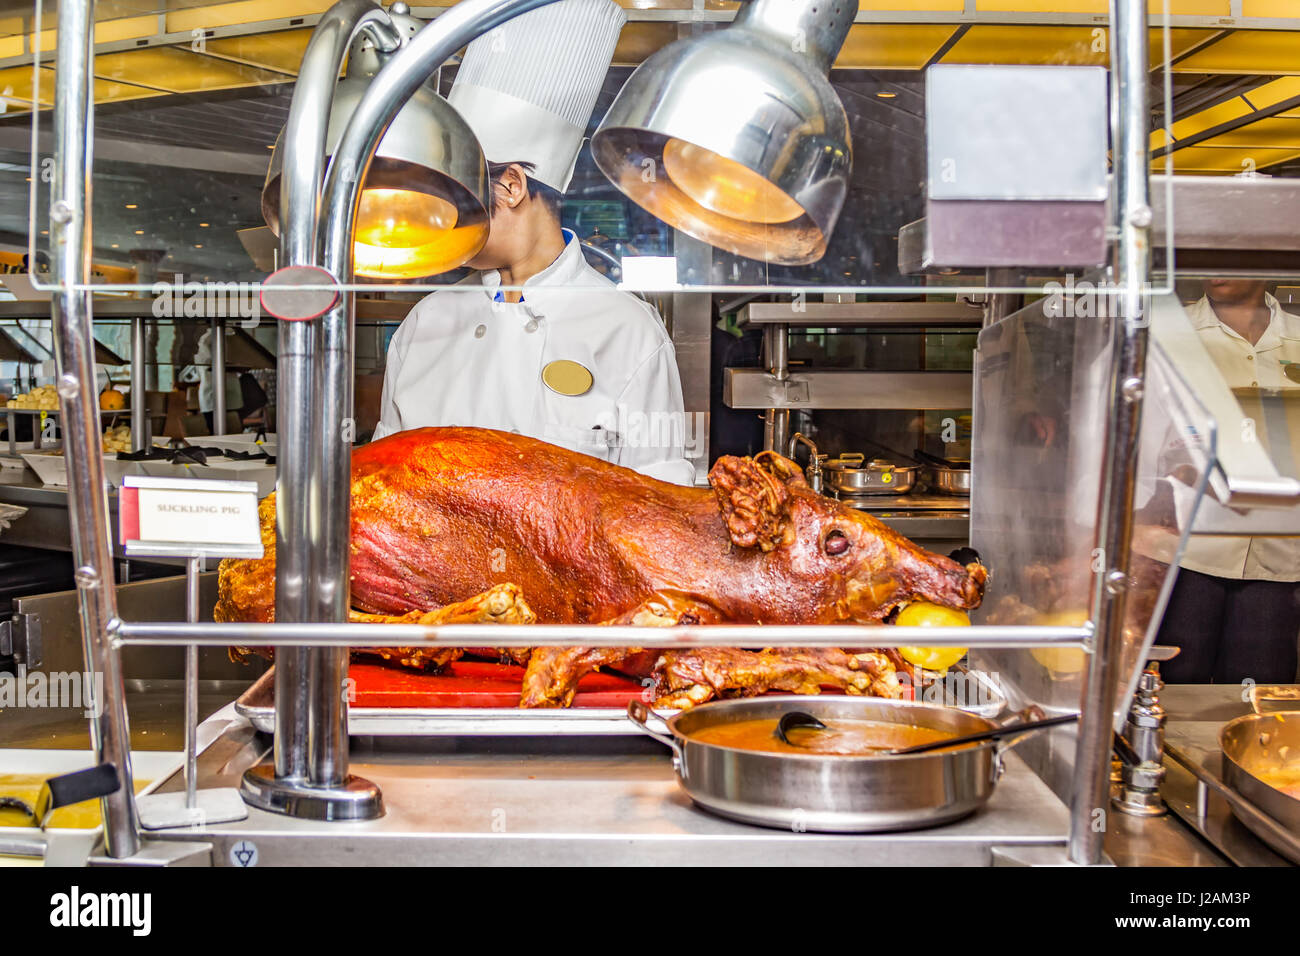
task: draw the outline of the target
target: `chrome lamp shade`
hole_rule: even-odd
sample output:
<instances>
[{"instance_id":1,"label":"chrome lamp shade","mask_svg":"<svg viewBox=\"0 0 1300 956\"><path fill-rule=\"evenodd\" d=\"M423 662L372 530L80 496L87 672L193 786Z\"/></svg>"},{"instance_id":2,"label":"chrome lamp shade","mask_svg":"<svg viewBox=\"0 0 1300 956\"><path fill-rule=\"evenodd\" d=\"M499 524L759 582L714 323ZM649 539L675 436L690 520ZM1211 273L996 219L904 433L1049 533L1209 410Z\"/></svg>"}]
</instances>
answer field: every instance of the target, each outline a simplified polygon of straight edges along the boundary
<instances>
[{"instance_id":1,"label":"chrome lamp shade","mask_svg":"<svg viewBox=\"0 0 1300 956\"><path fill-rule=\"evenodd\" d=\"M736 254L773 263L799 265L817 261L823 255L846 196L851 168L851 148L846 114L827 76L856 12L856 3L833 0L750 0L729 28L677 41L652 55L630 76L593 138L592 149L598 167L627 196L658 218L695 237Z\"/></svg>"},{"instance_id":2,"label":"chrome lamp shade","mask_svg":"<svg viewBox=\"0 0 1300 956\"><path fill-rule=\"evenodd\" d=\"M368 170L361 195L354 236L353 271L360 276L398 280L415 279L444 272L464 264L483 247L489 232L490 185L484 156L472 129L429 81L424 84L398 114L383 137ZM362 33L349 51L347 72L334 90L327 136L327 154L332 155L353 113L373 78L390 55L378 50L370 37ZM262 194L262 213L267 224L278 236L281 193L281 140L277 139Z\"/></svg>"}]
</instances>

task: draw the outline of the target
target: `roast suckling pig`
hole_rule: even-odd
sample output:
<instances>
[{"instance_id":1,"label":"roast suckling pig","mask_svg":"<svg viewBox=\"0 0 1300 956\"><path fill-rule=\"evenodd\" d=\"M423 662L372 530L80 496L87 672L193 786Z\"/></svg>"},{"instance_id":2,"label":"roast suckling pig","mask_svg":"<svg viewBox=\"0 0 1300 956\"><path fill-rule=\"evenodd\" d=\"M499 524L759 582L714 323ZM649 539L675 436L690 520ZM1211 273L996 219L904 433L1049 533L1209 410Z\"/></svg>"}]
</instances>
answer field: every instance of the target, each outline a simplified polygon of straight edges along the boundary
<instances>
[{"instance_id":1,"label":"roast suckling pig","mask_svg":"<svg viewBox=\"0 0 1300 956\"><path fill-rule=\"evenodd\" d=\"M489 620L554 623L705 623L820 624L881 622L895 608L918 599L962 610L979 606L987 571L927 552L868 515L811 492L796 464L774 453L719 459L710 472L711 490L680 487L528 437L475 428L425 428L396 434L356 449L352 464L351 603L357 620ZM567 706L582 675L600 666L653 677L657 697L681 702L794 687L839 686L850 692L897 696L896 655L886 653L693 651L649 652L632 649L537 648L529 655L522 706ZM261 512L266 558L222 562L216 618L223 621L268 621L274 616L274 496L264 500ZM401 648L388 655L410 666L441 666L449 658L446 649Z\"/></svg>"}]
</instances>

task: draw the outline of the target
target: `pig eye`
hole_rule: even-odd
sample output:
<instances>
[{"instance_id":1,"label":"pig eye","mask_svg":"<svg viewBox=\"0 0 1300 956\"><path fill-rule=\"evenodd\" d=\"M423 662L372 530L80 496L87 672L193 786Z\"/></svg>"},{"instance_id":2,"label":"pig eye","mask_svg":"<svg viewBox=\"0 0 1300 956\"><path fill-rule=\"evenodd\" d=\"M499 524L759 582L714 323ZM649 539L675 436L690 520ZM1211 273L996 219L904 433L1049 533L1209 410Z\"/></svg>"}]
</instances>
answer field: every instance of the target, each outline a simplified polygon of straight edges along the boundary
<instances>
[{"instance_id":1,"label":"pig eye","mask_svg":"<svg viewBox=\"0 0 1300 956\"><path fill-rule=\"evenodd\" d=\"M850 546L849 540L843 532L836 530L829 533L824 542L824 550L827 555L834 556L842 555L848 551Z\"/></svg>"}]
</instances>

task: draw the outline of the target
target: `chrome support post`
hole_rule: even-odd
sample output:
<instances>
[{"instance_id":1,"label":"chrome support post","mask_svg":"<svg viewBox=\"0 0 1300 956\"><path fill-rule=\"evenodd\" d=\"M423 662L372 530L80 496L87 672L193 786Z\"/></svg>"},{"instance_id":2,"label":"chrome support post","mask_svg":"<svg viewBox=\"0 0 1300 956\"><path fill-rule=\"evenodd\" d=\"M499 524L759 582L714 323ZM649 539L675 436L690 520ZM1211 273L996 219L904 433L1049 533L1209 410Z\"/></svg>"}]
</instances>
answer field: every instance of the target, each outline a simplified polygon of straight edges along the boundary
<instances>
[{"instance_id":1,"label":"chrome support post","mask_svg":"<svg viewBox=\"0 0 1300 956\"><path fill-rule=\"evenodd\" d=\"M130 384L131 446L133 453L143 450L150 443L150 431L146 411L146 319L137 315L131 321L131 353Z\"/></svg>"},{"instance_id":2,"label":"chrome support post","mask_svg":"<svg viewBox=\"0 0 1300 956\"><path fill-rule=\"evenodd\" d=\"M184 774L186 786L186 808L193 809L197 807L197 737L198 715L198 645L190 644L185 647L185 742L186 760ZM190 556L186 563L186 589L187 621L192 624L199 620L201 558Z\"/></svg>"},{"instance_id":3,"label":"chrome support post","mask_svg":"<svg viewBox=\"0 0 1300 956\"><path fill-rule=\"evenodd\" d=\"M227 407L225 322L219 318L211 318L210 323L210 331L212 343L210 351L211 359L211 373L214 392L212 435L224 435L226 431L226 411Z\"/></svg>"},{"instance_id":4,"label":"chrome support post","mask_svg":"<svg viewBox=\"0 0 1300 956\"><path fill-rule=\"evenodd\" d=\"M115 766L120 784L114 793L101 799L106 854L115 858L131 856L139 849L138 821L135 807L125 695L118 651L109 637L117 618L107 499L102 460L89 281L91 218L90 187L93 135L92 59L93 15L90 0L64 0L59 4L54 115L54 168L50 212L52 269L58 288L52 304L57 380L68 482L68 507L86 671L103 677L101 699L95 699L90 727L97 762Z\"/></svg>"},{"instance_id":5,"label":"chrome support post","mask_svg":"<svg viewBox=\"0 0 1300 956\"><path fill-rule=\"evenodd\" d=\"M314 125L302 116L297 89L285 137L284 184L282 194L282 265L306 263L314 239L322 266L344 285L351 281L353 233L365 175L380 141L398 112L435 69L471 40L517 15L554 0L465 0L419 31L378 73L353 113L332 158L320 198L309 192L299 162L322 155L329 96L302 94L321 110ZM302 553L294 554L291 572L312 584L296 595L293 621L346 621L349 603L350 487L351 445L356 427L352 417L354 295L345 288L337 304L321 318L314 340L296 343L314 357L313 375L296 386L308 401L288 402L282 387L281 424L286 424L286 413L301 417L288 442L281 431L281 470L277 487L282 494L291 484L310 498L278 509L278 548L290 540L287 529L297 530ZM342 797L331 812L368 813L366 798L355 791L362 782L348 776L346 705L347 650L323 647L305 652L293 684L277 669L276 704L294 694L291 717L306 721L306 787L288 788L283 780L245 777L245 796L259 805L314 816L319 809L302 803L314 788ZM345 43L339 43L349 31L331 27L328 34L339 57L327 64L331 72L310 77L333 88ZM312 37L297 88L311 86L305 70L318 41ZM345 0L326 13L346 17L357 9L352 0ZM289 574L281 563L277 577L277 617L281 615L280 584ZM372 811L379 812L378 792L373 787ZM282 715L277 709L277 735Z\"/></svg>"},{"instance_id":6,"label":"chrome support post","mask_svg":"<svg viewBox=\"0 0 1300 956\"><path fill-rule=\"evenodd\" d=\"M380 812L379 791L368 783L359 791L338 791L347 776L346 712L341 688L346 675L347 649L325 647L280 648L276 659L275 692L276 717L272 765L252 768L245 776L242 789L245 799L261 808L326 819L374 816ZM318 322L281 322L278 331L277 426L278 437L276 619L294 624L339 619L322 616L312 558L320 546L318 519L321 490L315 477L325 450L317 446L320 387ZM280 209L280 266L313 265L318 262L317 236L329 117L339 72L352 40L362 31L369 31L382 49L396 49L401 39L384 10L370 0L340 0L321 17L304 54L281 144L284 151Z\"/></svg>"},{"instance_id":7,"label":"chrome support post","mask_svg":"<svg viewBox=\"0 0 1300 956\"><path fill-rule=\"evenodd\" d=\"M1112 319L1111 376L1096 541L1104 567L1095 580L1092 600L1094 641L1083 684L1072 793L1069 859L1076 864L1093 865L1101 862L1109 805L1109 775L1130 560L1130 545L1147 344L1147 283L1149 278L1148 109L1148 70L1147 5L1145 0L1111 0L1111 66L1113 147L1119 240L1114 249L1111 268L1122 305L1118 316Z\"/></svg>"}]
</instances>

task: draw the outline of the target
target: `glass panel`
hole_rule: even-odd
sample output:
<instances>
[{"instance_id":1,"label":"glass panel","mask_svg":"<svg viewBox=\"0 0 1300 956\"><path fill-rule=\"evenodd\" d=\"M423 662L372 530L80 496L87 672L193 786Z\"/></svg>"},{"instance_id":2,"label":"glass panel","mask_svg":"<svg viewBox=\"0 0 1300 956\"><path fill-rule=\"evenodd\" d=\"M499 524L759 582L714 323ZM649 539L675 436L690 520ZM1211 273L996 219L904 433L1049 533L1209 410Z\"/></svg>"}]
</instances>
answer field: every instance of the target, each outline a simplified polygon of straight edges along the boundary
<instances>
[{"instance_id":1,"label":"glass panel","mask_svg":"<svg viewBox=\"0 0 1300 956\"><path fill-rule=\"evenodd\" d=\"M1094 550L1100 476L1100 450L1104 447L1111 354L1109 320L1082 321L1044 300L981 332L977 361L972 467L971 541L992 571L984 606L972 616L976 623L1077 625L1090 619L1096 575L1110 565ZM1150 350L1141 429L1130 585L1122 649L1121 686L1115 709L1119 725L1154 636L1213 460L1215 428L1157 342ZM1034 703L1063 712L1078 709L1086 655L1082 650L1031 648L1025 650L971 651L972 663L1000 679L1015 706ZM1073 732L1054 733L1024 749L1025 756L1061 794L1066 791L1074 747Z\"/></svg>"}]
</instances>

